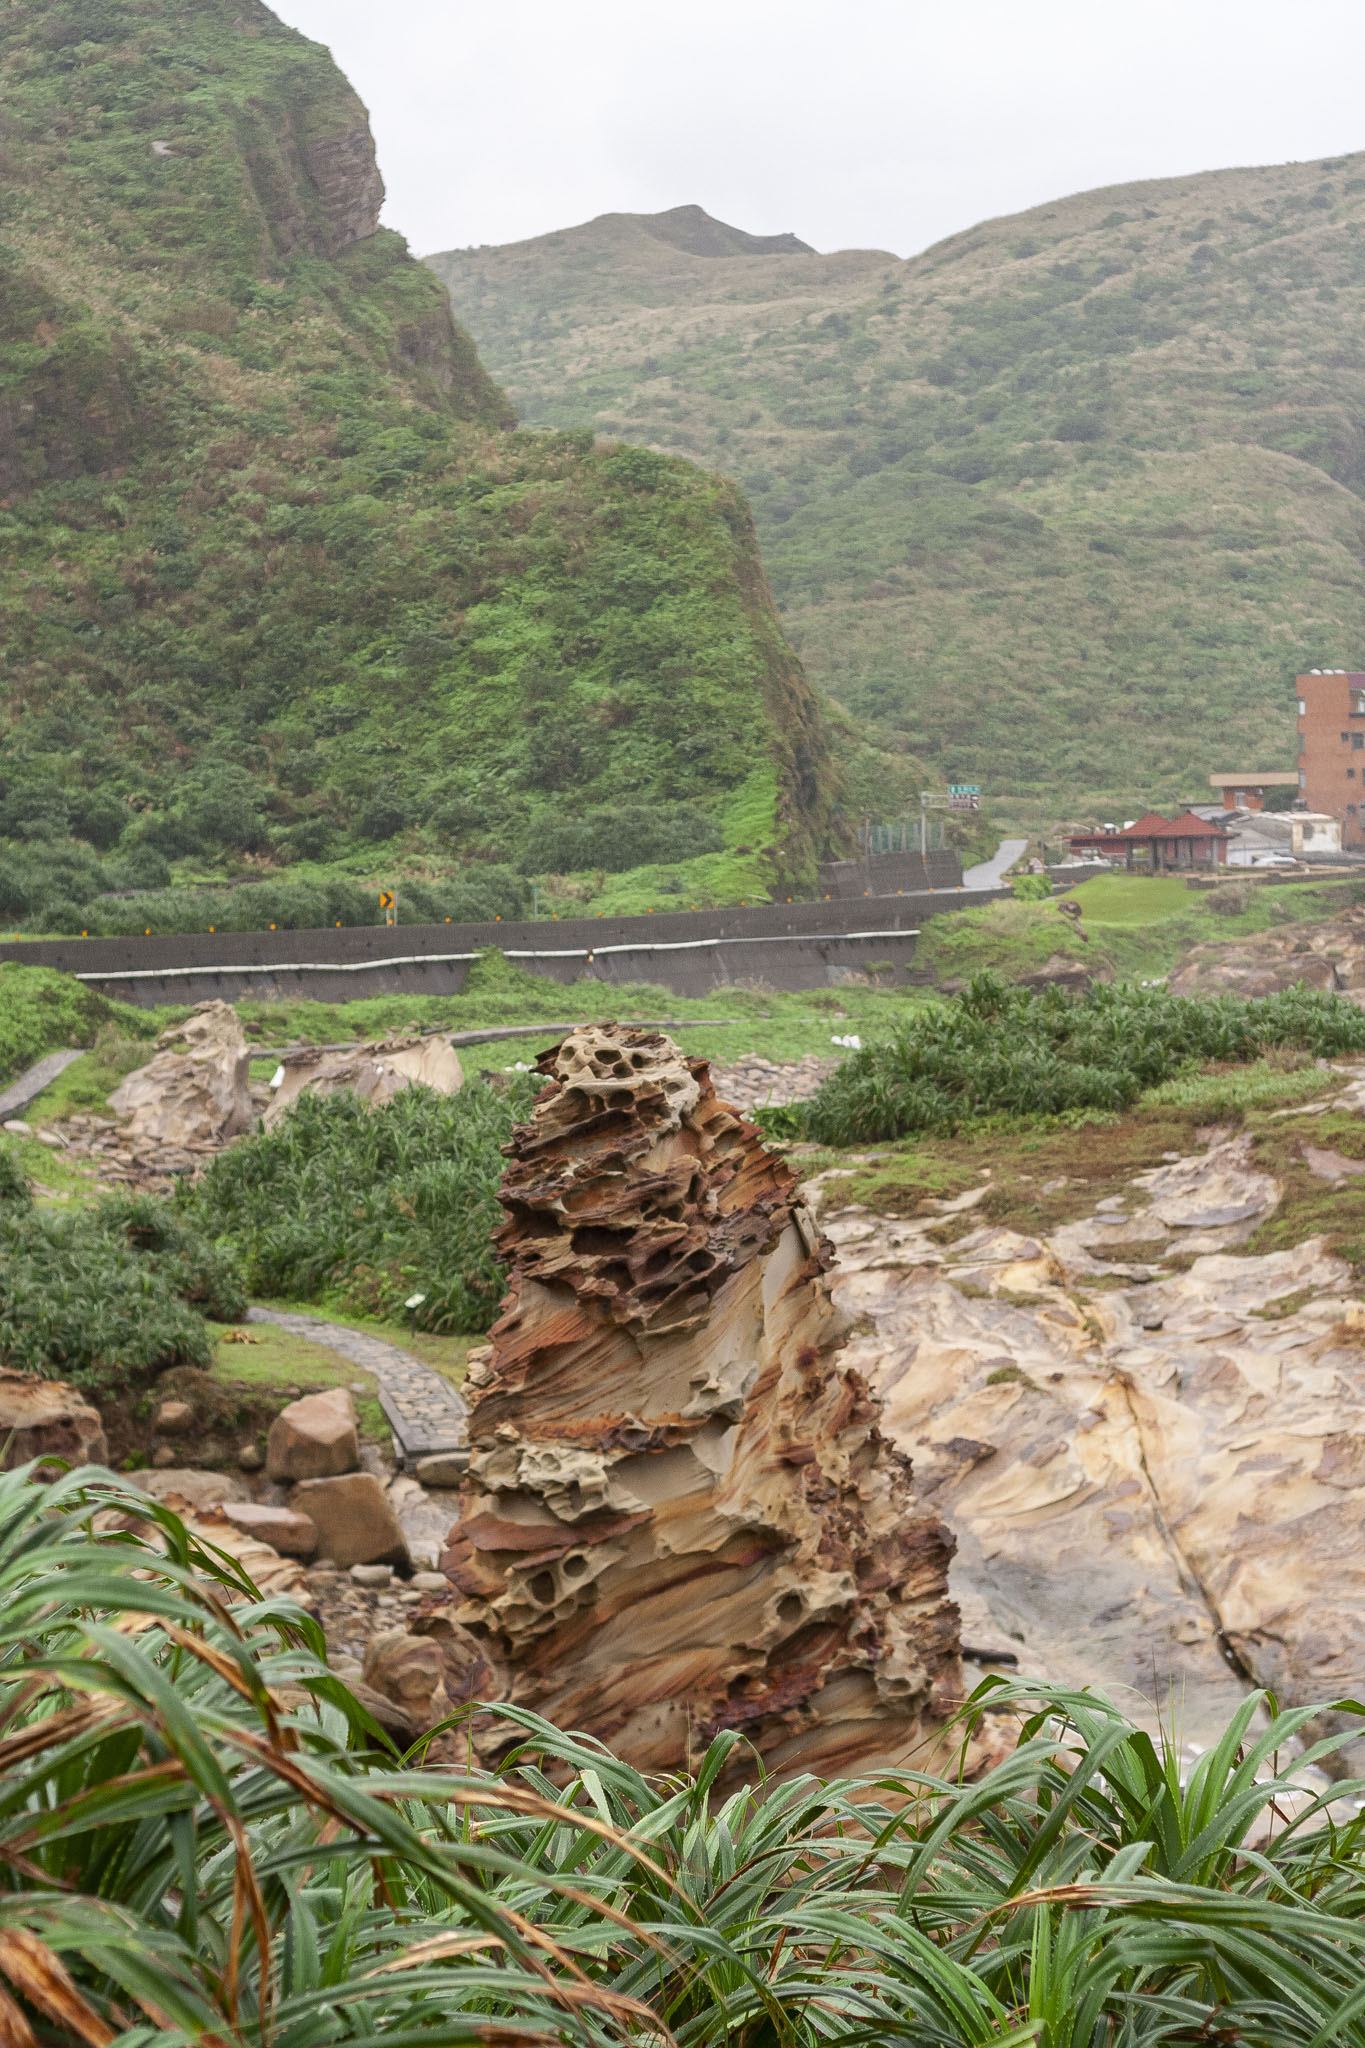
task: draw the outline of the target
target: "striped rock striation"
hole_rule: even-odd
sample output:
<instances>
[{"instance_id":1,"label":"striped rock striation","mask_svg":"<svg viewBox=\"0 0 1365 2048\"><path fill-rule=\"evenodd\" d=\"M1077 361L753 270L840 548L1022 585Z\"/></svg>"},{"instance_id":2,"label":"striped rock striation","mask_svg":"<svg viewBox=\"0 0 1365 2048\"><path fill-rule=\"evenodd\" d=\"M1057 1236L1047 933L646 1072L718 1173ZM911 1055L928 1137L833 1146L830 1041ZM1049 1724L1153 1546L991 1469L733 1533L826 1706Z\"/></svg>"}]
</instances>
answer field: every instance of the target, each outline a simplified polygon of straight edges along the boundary
<instances>
[{"instance_id":1,"label":"striped rock striation","mask_svg":"<svg viewBox=\"0 0 1365 2048\"><path fill-rule=\"evenodd\" d=\"M906 1758L931 1735L961 1688L957 1613L946 1593L952 1538L911 1495L908 1463L878 1434L879 1404L836 1356L842 1337L824 1277L831 1255L798 1199L793 1173L713 1090L706 1065L657 1032L611 1025L579 1029L536 1063L550 1083L508 1150L500 1245L511 1288L488 1349L470 1360L470 1471L442 1564L463 1597L456 1612L506 1674L508 1696L564 1726L590 1730L645 1769L684 1764L720 1729L743 1730L773 1768L831 1771Z\"/></svg>"}]
</instances>

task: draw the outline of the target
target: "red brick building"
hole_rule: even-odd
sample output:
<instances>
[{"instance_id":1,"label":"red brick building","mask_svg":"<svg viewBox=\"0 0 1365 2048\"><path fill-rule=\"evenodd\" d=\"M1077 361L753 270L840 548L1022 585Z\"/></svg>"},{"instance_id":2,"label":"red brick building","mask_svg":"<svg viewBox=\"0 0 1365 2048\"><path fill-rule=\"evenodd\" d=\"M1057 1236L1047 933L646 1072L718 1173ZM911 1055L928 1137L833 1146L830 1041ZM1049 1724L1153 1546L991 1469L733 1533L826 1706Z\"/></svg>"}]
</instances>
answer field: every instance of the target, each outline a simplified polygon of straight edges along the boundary
<instances>
[{"instance_id":1,"label":"red brick building","mask_svg":"<svg viewBox=\"0 0 1365 2048\"><path fill-rule=\"evenodd\" d=\"M1310 811L1326 813L1341 820L1343 848L1365 849L1365 673L1327 670L1298 676L1298 765L1300 790Z\"/></svg>"}]
</instances>

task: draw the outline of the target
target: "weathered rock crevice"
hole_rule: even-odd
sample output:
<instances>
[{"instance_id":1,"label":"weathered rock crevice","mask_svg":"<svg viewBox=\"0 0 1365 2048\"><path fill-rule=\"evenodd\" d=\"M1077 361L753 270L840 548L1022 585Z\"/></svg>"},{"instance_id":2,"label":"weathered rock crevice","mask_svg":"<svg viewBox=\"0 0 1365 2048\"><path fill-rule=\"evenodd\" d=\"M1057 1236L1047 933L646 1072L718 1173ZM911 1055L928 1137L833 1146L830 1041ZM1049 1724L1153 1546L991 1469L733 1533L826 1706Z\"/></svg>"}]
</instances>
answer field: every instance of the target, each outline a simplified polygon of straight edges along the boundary
<instances>
[{"instance_id":1,"label":"weathered rock crevice","mask_svg":"<svg viewBox=\"0 0 1365 2048\"><path fill-rule=\"evenodd\" d=\"M464 1597L457 1613L507 1673L510 1696L565 1726L589 1729L645 1768L685 1763L718 1729L742 1729L771 1765L833 1770L903 1757L930 1734L960 1689L956 1611L945 1594L951 1538L913 1498L908 1464L878 1432L879 1405L837 1355L842 1333L824 1278L831 1256L798 1198L793 1174L711 1087L707 1067L657 1032L594 1026L574 1033L537 1063L550 1083L509 1149L499 1246L510 1270L510 1293L487 1352L470 1361L470 1474L443 1564Z\"/></svg>"}]
</instances>

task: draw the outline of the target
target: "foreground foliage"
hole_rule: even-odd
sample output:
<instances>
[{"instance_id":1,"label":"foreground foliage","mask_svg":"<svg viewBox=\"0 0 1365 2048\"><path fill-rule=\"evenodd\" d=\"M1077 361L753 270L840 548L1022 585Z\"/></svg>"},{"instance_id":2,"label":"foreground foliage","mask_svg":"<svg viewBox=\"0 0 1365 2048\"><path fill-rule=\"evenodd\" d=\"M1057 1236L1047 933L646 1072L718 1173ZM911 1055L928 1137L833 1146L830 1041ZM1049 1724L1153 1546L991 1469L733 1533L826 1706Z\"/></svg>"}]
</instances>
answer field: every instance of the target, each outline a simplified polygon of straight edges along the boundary
<instances>
[{"instance_id":1,"label":"foreground foliage","mask_svg":"<svg viewBox=\"0 0 1365 2048\"><path fill-rule=\"evenodd\" d=\"M1333 1749L1325 1740L1290 1762L1312 1710L1277 1715L1255 1696L1190 1771L1102 1699L1055 1692L1035 1711L1002 1688L993 1701L1020 1717L1018 1749L976 1785L910 1771L874 1781L721 1787L746 1761L734 1735L717 1738L692 1776L645 1778L596 1745L509 1709L510 1749L501 1770L434 1768L355 1746L365 1717L323 1665L317 1625L283 1603L259 1601L230 1560L200 1547L169 1512L87 1472L39 1489L22 1473L0 1475L0 1848L8 1887L0 1903L0 2008L7 2041L168 2048L187 2041L303 2048L326 2043L639 2043L794 2048L816 2043L1015 2044L1078 2048L1201 2040L1286 2048L1365 2043L1364 1823L1333 1824L1304 1782L1304 1766ZM137 1507L164 1553L157 1559L128 1534L91 1532L92 1506ZM1347 1807L1360 1787L1333 1788Z\"/></svg>"},{"instance_id":2,"label":"foreground foliage","mask_svg":"<svg viewBox=\"0 0 1365 2048\"><path fill-rule=\"evenodd\" d=\"M373 1108L350 1094L300 1096L277 1130L244 1139L211 1162L189 1211L239 1259L252 1293L310 1301L332 1295L354 1310L401 1317L413 1295L422 1297L409 1312L419 1327L440 1332L484 1330L493 1319L504 1282L488 1241L501 1216L495 1196L502 1166L500 1150L517 1119L529 1113L532 1089L518 1077L505 1091L472 1081L452 1097L414 1086L387 1104Z\"/></svg>"},{"instance_id":3,"label":"foreground foliage","mask_svg":"<svg viewBox=\"0 0 1365 2048\"><path fill-rule=\"evenodd\" d=\"M1008 986L993 973L981 973L955 999L918 1008L889 1039L853 1054L790 1125L820 1142L836 1145L892 1140L916 1132L951 1132L973 1119L994 1114L1030 1116L1128 1108L1143 1091L1205 1062L1247 1062L1274 1048L1289 1048L1322 1058L1365 1048L1365 1013L1333 997L1301 988L1259 1000L1183 997L1127 984L1093 986L1078 996L1056 987L1037 991Z\"/></svg>"},{"instance_id":4,"label":"foreground foliage","mask_svg":"<svg viewBox=\"0 0 1365 2048\"><path fill-rule=\"evenodd\" d=\"M144 1196L111 1196L66 1212L38 1208L11 1151L0 1149L0 1367L68 1380L99 1395L126 1387L174 1365L209 1366L213 1349L205 1319L232 1320L246 1313L246 1295L231 1259L212 1245L194 1222L165 1200Z\"/></svg>"}]
</instances>

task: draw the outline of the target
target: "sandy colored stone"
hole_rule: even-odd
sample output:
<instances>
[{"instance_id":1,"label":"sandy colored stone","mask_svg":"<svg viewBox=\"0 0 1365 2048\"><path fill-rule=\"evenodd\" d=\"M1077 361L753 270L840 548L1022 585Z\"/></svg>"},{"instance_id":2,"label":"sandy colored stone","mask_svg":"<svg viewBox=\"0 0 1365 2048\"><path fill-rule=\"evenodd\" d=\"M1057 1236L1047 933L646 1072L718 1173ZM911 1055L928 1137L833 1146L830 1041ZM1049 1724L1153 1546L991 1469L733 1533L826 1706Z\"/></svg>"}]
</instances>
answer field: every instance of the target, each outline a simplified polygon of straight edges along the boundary
<instances>
[{"instance_id":1,"label":"sandy colored stone","mask_svg":"<svg viewBox=\"0 0 1365 2048\"><path fill-rule=\"evenodd\" d=\"M265 1129L273 1129L303 1092L326 1095L348 1091L371 1103L385 1103L412 1085L424 1085L444 1094L456 1093L463 1084L463 1070L457 1053L445 1038L437 1035L360 1044L337 1053L309 1047L286 1055L280 1063L281 1079L263 1119Z\"/></svg>"},{"instance_id":2,"label":"sandy colored stone","mask_svg":"<svg viewBox=\"0 0 1365 2048\"><path fill-rule=\"evenodd\" d=\"M137 1472L133 1482L152 1497L165 1501L175 1495L196 1508L250 1500L249 1488L236 1475L182 1467Z\"/></svg>"},{"instance_id":3,"label":"sandy colored stone","mask_svg":"<svg viewBox=\"0 0 1365 2048\"><path fill-rule=\"evenodd\" d=\"M173 1399L159 1404L154 1417L153 1426L158 1434L177 1436L185 1433L193 1427L195 1420L195 1410L189 1402Z\"/></svg>"},{"instance_id":4,"label":"sandy colored stone","mask_svg":"<svg viewBox=\"0 0 1365 2048\"><path fill-rule=\"evenodd\" d=\"M362 1675L365 1683L398 1706L417 1730L428 1728L446 1716L450 1709L444 1686L444 1661L440 1645L434 1639L411 1634L402 1629L389 1629L372 1638L366 1648Z\"/></svg>"},{"instance_id":5,"label":"sandy colored stone","mask_svg":"<svg viewBox=\"0 0 1365 2048\"><path fill-rule=\"evenodd\" d=\"M381 1482L371 1473L354 1472L305 1480L294 1486L287 1504L296 1512L310 1517L318 1531L318 1553L343 1568L359 1563L387 1562L404 1567L410 1562L405 1538Z\"/></svg>"},{"instance_id":6,"label":"sandy colored stone","mask_svg":"<svg viewBox=\"0 0 1365 2048\"><path fill-rule=\"evenodd\" d=\"M964 1645L1005 1651L1024 1673L1099 1687L1196 1746L1216 1732L1246 1688L1246 1675L1292 1704L1360 1693L1365 1676L1365 1306L1346 1299L1350 1270L1313 1238L1292 1249L1252 1257L1238 1247L1279 1197L1235 1140L1217 1140L1206 1152L1137 1178L1130 1189L1132 1218L1163 1206L1178 1245L1211 1241L1185 1272L1071 1297L1093 1266L1099 1216L1080 1220L1037 1242L1003 1229L978 1232L946 1248L933 1241L929 1224L838 1212L825 1225L839 1246L834 1295L859 1325L849 1354L883 1396L887 1432L914 1458L918 1483L959 1536L952 1587L962 1606ZM1104 1270L1124 1281L1121 1261Z\"/></svg>"},{"instance_id":7,"label":"sandy colored stone","mask_svg":"<svg viewBox=\"0 0 1365 2048\"><path fill-rule=\"evenodd\" d=\"M354 1471L359 1459L359 1439L353 1398L347 1388L338 1387L311 1394L289 1403L273 1420L267 1437L266 1470L270 1479L301 1481Z\"/></svg>"},{"instance_id":8,"label":"sandy colored stone","mask_svg":"<svg viewBox=\"0 0 1365 2048\"><path fill-rule=\"evenodd\" d=\"M247 1501L224 1503L223 1513L234 1526L268 1544L283 1555L301 1558L311 1557L318 1546L318 1530L310 1517L283 1506Z\"/></svg>"},{"instance_id":9,"label":"sandy colored stone","mask_svg":"<svg viewBox=\"0 0 1365 2048\"><path fill-rule=\"evenodd\" d=\"M590 1730L643 1769L670 1769L693 1757L719 1729L741 1729L773 1767L835 1772L920 1751L961 1687L956 1613L945 1592L951 1537L910 1492L908 1466L878 1434L879 1405L838 1352L840 1337L823 1272L830 1256L796 1195L792 1172L713 1091L705 1061L685 1058L663 1034L624 1027L584 1027L537 1062L550 1085L515 1136L500 1195L507 1219L497 1242L509 1269L509 1295L487 1356L469 1365L471 1468L442 1565L465 1596L456 1616L507 1673L511 1696L563 1726Z\"/></svg>"},{"instance_id":10,"label":"sandy colored stone","mask_svg":"<svg viewBox=\"0 0 1365 2048\"><path fill-rule=\"evenodd\" d=\"M216 1145L251 1127L254 1117L248 1086L250 1055L240 1021L233 1006L217 1000L198 1005L187 1021L160 1034L152 1061L127 1076L109 1097L109 1105L126 1123L126 1137L136 1148L152 1143L179 1146L198 1142Z\"/></svg>"},{"instance_id":11,"label":"sandy colored stone","mask_svg":"<svg viewBox=\"0 0 1365 2048\"><path fill-rule=\"evenodd\" d=\"M0 1444L4 1469L12 1470L36 1458L58 1458L73 1466L107 1463L108 1447L99 1413L75 1389L65 1383L15 1371L0 1371Z\"/></svg>"}]
</instances>

